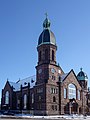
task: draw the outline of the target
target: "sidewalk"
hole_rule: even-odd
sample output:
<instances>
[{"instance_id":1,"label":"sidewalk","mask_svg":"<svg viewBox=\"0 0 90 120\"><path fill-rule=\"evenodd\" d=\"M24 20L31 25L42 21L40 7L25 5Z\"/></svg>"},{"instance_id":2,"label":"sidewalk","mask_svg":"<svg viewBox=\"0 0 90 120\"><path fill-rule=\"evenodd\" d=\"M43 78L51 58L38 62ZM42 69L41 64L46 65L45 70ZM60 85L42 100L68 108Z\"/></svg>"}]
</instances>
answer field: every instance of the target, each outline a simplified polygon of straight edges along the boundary
<instances>
[{"instance_id":1,"label":"sidewalk","mask_svg":"<svg viewBox=\"0 0 90 120\"><path fill-rule=\"evenodd\" d=\"M77 115L61 115L57 116L59 115L55 116L35 116L28 114L17 114L13 116L9 115L0 115L0 118L6 118L11 119L9 118L14 119L54 119L52 120L56 119L63 120L69 119L68 120L72 119L71 120L73 119L74 120L86 120L84 119L89 120L90 120L90 116L86 116L80 115L81 116Z\"/></svg>"}]
</instances>

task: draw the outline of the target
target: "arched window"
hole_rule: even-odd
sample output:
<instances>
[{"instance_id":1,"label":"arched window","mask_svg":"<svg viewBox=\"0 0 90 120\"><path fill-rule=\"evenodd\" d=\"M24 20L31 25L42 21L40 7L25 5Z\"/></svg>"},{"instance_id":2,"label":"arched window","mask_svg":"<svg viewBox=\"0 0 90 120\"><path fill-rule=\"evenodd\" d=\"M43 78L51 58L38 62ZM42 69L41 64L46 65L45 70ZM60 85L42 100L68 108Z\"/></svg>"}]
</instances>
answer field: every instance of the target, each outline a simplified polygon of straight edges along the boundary
<instances>
[{"instance_id":1,"label":"arched window","mask_svg":"<svg viewBox=\"0 0 90 120\"><path fill-rule=\"evenodd\" d=\"M79 101L81 96L80 95L80 90L78 90L78 99Z\"/></svg>"},{"instance_id":2,"label":"arched window","mask_svg":"<svg viewBox=\"0 0 90 120\"><path fill-rule=\"evenodd\" d=\"M54 61L54 50L52 50L52 61Z\"/></svg>"},{"instance_id":3,"label":"arched window","mask_svg":"<svg viewBox=\"0 0 90 120\"><path fill-rule=\"evenodd\" d=\"M56 102L56 97L54 95L53 100L53 102Z\"/></svg>"},{"instance_id":4,"label":"arched window","mask_svg":"<svg viewBox=\"0 0 90 120\"><path fill-rule=\"evenodd\" d=\"M5 104L9 104L9 91L6 91L5 96Z\"/></svg>"},{"instance_id":5,"label":"arched window","mask_svg":"<svg viewBox=\"0 0 90 120\"><path fill-rule=\"evenodd\" d=\"M32 93L32 105L34 102L34 93Z\"/></svg>"},{"instance_id":6,"label":"arched window","mask_svg":"<svg viewBox=\"0 0 90 120\"><path fill-rule=\"evenodd\" d=\"M68 98L71 99L75 98L76 100L76 89L75 85L71 83L71 84L68 85Z\"/></svg>"},{"instance_id":7,"label":"arched window","mask_svg":"<svg viewBox=\"0 0 90 120\"><path fill-rule=\"evenodd\" d=\"M66 98L66 94L67 94L66 88L64 88L64 98Z\"/></svg>"},{"instance_id":8,"label":"arched window","mask_svg":"<svg viewBox=\"0 0 90 120\"><path fill-rule=\"evenodd\" d=\"M45 60L48 60L48 49L45 49Z\"/></svg>"},{"instance_id":9,"label":"arched window","mask_svg":"<svg viewBox=\"0 0 90 120\"><path fill-rule=\"evenodd\" d=\"M28 95L24 94L24 109L28 108L27 107L27 96Z\"/></svg>"},{"instance_id":10,"label":"arched window","mask_svg":"<svg viewBox=\"0 0 90 120\"><path fill-rule=\"evenodd\" d=\"M61 77L62 76L58 76L58 81L61 82L62 82Z\"/></svg>"},{"instance_id":11,"label":"arched window","mask_svg":"<svg viewBox=\"0 0 90 120\"><path fill-rule=\"evenodd\" d=\"M39 53L39 61L41 61L41 50Z\"/></svg>"}]
</instances>

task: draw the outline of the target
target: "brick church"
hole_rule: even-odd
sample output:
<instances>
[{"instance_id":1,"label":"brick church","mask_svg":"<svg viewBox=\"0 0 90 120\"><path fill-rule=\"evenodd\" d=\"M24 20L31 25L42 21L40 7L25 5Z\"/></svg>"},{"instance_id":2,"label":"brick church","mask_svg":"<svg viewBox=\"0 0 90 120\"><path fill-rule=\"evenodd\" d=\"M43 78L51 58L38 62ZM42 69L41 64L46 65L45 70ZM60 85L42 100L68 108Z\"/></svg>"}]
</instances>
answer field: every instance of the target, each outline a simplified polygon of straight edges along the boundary
<instances>
[{"instance_id":1,"label":"brick church","mask_svg":"<svg viewBox=\"0 0 90 120\"><path fill-rule=\"evenodd\" d=\"M46 15L46 18L43 23L43 30L39 37L38 42L37 48L38 56L38 62L36 68L36 75L22 80L19 80L15 82L7 80L7 81L2 91L1 106L2 110L17 110L30 111L30 113L35 114L51 115L68 114L83 114L90 113L90 90L88 87L88 78L85 72L83 72L82 67L80 71L77 75L76 75L73 69L67 73L65 73L63 69L57 64L56 57L56 53L57 49L56 40L54 34L50 29L50 22Z\"/></svg>"}]
</instances>

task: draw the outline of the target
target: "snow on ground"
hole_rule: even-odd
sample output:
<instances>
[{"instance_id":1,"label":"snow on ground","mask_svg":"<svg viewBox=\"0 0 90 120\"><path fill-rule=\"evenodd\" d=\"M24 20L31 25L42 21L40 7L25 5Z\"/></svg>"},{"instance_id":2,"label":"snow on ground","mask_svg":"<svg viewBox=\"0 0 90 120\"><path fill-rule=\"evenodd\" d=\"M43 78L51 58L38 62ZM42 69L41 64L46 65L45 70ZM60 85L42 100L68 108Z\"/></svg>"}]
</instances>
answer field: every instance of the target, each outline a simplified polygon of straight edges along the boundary
<instances>
[{"instance_id":1,"label":"snow on ground","mask_svg":"<svg viewBox=\"0 0 90 120\"><path fill-rule=\"evenodd\" d=\"M29 114L27 115L22 114L24 115L21 115L22 117L27 118L39 118L52 119L59 119L62 118L69 119L73 120L71 119L75 120L73 119L82 120L86 120L84 119L89 120L90 120L90 116L76 115L63 115L49 116L34 116Z\"/></svg>"},{"instance_id":2,"label":"snow on ground","mask_svg":"<svg viewBox=\"0 0 90 120\"><path fill-rule=\"evenodd\" d=\"M63 115L49 116L35 116L28 114L29 115L25 114L27 115L23 114L19 114L18 116L21 116L25 118L39 118L52 119L58 119L62 118L69 119L75 119L84 120L82 119L90 120L90 116L76 115ZM16 114L16 116L17 116L17 115Z\"/></svg>"},{"instance_id":3,"label":"snow on ground","mask_svg":"<svg viewBox=\"0 0 90 120\"><path fill-rule=\"evenodd\" d=\"M75 120L90 120L90 116L76 115L63 115L49 116L36 116L29 114L16 114L13 116L7 115L9 116L5 115L0 115L0 117L7 117L5 118L9 117L10 118L11 117L12 118L16 117L14 118L35 118L35 119L39 118L40 120L40 118L49 119L60 119L61 118Z\"/></svg>"}]
</instances>

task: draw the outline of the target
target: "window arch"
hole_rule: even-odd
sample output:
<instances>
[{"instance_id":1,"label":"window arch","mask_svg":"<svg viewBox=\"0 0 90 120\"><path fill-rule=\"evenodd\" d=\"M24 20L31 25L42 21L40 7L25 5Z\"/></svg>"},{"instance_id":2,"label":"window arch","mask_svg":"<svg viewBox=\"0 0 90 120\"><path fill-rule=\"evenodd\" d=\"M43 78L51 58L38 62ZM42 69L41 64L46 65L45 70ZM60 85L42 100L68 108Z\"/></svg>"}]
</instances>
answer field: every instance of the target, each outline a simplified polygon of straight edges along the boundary
<instances>
[{"instance_id":1,"label":"window arch","mask_svg":"<svg viewBox=\"0 0 90 120\"><path fill-rule=\"evenodd\" d=\"M27 96L28 95L24 94L24 109L28 108L27 107Z\"/></svg>"},{"instance_id":2,"label":"window arch","mask_svg":"<svg viewBox=\"0 0 90 120\"><path fill-rule=\"evenodd\" d=\"M81 97L80 94L80 90L78 90L78 99L79 101Z\"/></svg>"},{"instance_id":3,"label":"window arch","mask_svg":"<svg viewBox=\"0 0 90 120\"><path fill-rule=\"evenodd\" d=\"M32 103L34 103L34 93L32 93Z\"/></svg>"},{"instance_id":4,"label":"window arch","mask_svg":"<svg viewBox=\"0 0 90 120\"><path fill-rule=\"evenodd\" d=\"M68 95L69 99L71 99L75 98L76 100L76 86L75 85L71 83L71 84L68 85Z\"/></svg>"},{"instance_id":5,"label":"window arch","mask_svg":"<svg viewBox=\"0 0 90 120\"><path fill-rule=\"evenodd\" d=\"M63 82L61 80L61 76L58 76L58 81L61 82Z\"/></svg>"},{"instance_id":6,"label":"window arch","mask_svg":"<svg viewBox=\"0 0 90 120\"><path fill-rule=\"evenodd\" d=\"M9 104L9 91L6 91L5 96L5 104Z\"/></svg>"},{"instance_id":7,"label":"window arch","mask_svg":"<svg viewBox=\"0 0 90 120\"><path fill-rule=\"evenodd\" d=\"M45 60L48 60L48 49L45 49Z\"/></svg>"},{"instance_id":8,"label":"window arch","mask_svg":"<svg viewBox=\"0 0 90 120\"><path fill-rule=\"evenodd\" d=\"M56 102L56 97L54 95L53 100L53 102Z\"/></svg>"},{"instance_id":9,"label":"window arch","mask_svg":"<svg viewBox=\"0 0 90 120\"><path fill-rule=\"evenodd\" d=\"M52 61L54 61L54 50L52 50Z\"/></svg>"},{"instance_id":10,"label":"window arch","mask_svg":"<svg viewBox=\"0 0 90 120\"><path fill-rule=\"evenodd\" d=\"M67 95L67 91L65 87L64 89L64 98L68 97L67 96L66 93Z\"/></svg>"}]
</instances>

